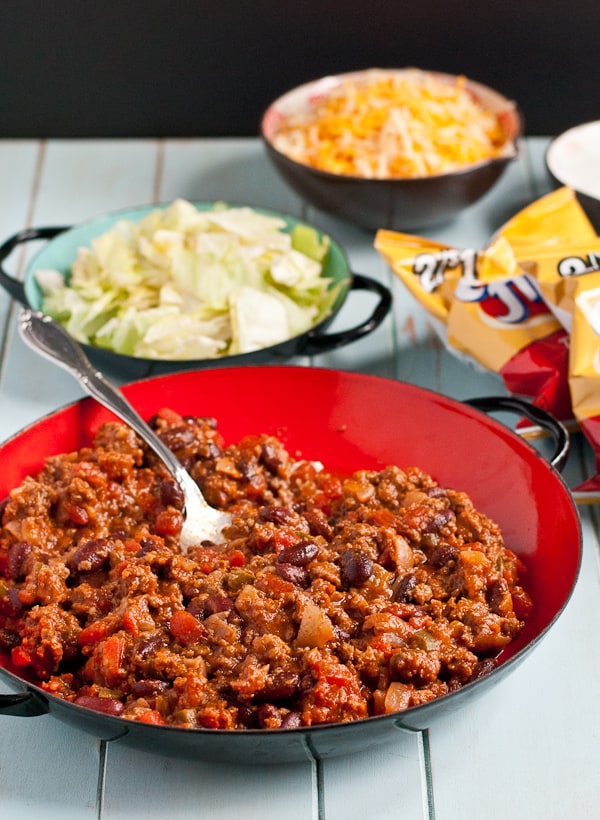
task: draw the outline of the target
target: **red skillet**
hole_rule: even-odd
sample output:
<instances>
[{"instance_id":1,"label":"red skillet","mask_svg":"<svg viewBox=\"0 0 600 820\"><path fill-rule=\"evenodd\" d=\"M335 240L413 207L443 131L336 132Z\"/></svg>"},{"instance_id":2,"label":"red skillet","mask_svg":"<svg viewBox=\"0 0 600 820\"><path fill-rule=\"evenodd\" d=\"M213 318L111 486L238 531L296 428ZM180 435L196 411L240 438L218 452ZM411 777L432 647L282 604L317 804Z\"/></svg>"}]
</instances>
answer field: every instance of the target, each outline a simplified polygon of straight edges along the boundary
<instances>
[{"instance_id":1,"label":"red skillet","mask_svg":"<svg viewBox=\"0 0 600 820\"><path fill-rule=\"evenodd\" d=\"M117 739L146 750L201 759L277 762L346 754L398 739L398 729L420 729L503 680L538 644L566 607L577 579L581 555L581 532L578 514L569 491L559 473L569 443L563 428L540 414L557 439L554 464L548 463L531 445L478 409L414 386L377 377L313 368L266 366L206 370L174 374L131 384L123 391L146 419L164 406L183 413L215 416L226 441L236 441L247 433L277 434L292 453L323 462L327 467L346 474L359 468L378 469L390 464L421 467L443 484L469 493L477 507L501 525L507 545L522 557L528 568L526 583L535 607L520 637L503 653L499 666L485 677L453 693L401 713L375 717L353 723L317 726L306 729L229 731L180 729L138 723L100 714L47 694L12 668L8 657L0 655L0 675L17 694L0 696L0 713L28 715L49 713L103 739ZM75 449L90 442L94 431L110 414L92 399L84 399L36 422L0 446L0 499L26 476L38 470L47 456ZM509 409L529 413L533 406L511 399L475 400L484 409Z\"/></svg>"}]
</instances>

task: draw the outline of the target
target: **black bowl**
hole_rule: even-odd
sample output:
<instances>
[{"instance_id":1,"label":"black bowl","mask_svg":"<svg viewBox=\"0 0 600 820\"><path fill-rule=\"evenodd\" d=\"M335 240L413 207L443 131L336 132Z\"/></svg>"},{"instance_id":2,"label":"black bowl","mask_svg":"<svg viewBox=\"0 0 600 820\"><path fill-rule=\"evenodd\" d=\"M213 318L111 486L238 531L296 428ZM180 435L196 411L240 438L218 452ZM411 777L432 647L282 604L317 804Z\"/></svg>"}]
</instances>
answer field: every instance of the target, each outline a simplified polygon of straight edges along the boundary
<instances>
[{"instance_id":1,"label":"black bowl","mask_svg":"<svg viewBox=\"0 0 600 820\"><path fill-rule=\"evenodd\" d=\"M486 86L467 80L467 87L486 108L502 116L509 136L502 156L472 165L464 170L432 176L413 178L376 179L325 172L291 159L275 147L273 141L277 127L286 116L308 108L313 100L320 98L348 80L360 80L367 72L353 72L324 78L300 86L286 93L271 104L262 118L261 134L268 156L283 179L304 199L319 208L367 230L388 229L405 231L442 224L482 197L498 179L518 153L518 140L522 131L522 120L515 104ZM412 69L391 71L395 75Z\"/></svg>"}]
</instances>

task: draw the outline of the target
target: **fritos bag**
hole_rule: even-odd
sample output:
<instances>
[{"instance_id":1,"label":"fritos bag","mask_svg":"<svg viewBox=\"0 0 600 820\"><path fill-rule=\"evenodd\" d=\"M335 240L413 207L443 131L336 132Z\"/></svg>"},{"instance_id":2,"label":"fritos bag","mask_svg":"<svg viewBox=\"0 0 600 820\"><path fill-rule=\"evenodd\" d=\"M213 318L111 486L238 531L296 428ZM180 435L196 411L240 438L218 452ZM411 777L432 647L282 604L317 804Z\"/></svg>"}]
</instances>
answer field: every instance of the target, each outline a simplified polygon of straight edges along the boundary
<instances>
[{"instance_id":1,"label":"fritos bag","mask_svg":"<svg viewBox=\"0 0 600 820\"><path fill-rule=\"evenodd\" d=\"M442 326L445 340L450 349L465 354L485 368L501 375L510 393L523 395L561 420L571 421L572 413L568 384L568 334L545 303L535 281L520 265L510 244L503 236L499 236L485 250L457 249L424 238L380 229L375 236L375 247L414 296Z\"/></svg>"},{"instance_id":2,"label":"fritos bag","mask_svg":"<svg viewBox=\"0 0 600 820\"><path fill-rule=\"evenodd\" d=\"M574 496L581 503L600 502L600 239L571 189L561 188L539 200L514 219L502 235L510 241L521 264L535 279L547 303L570 335L570 351L568 376L573 411L580 428L593 448L596 464L595 475L574 490Z\"/></svg>"}]
</instances>

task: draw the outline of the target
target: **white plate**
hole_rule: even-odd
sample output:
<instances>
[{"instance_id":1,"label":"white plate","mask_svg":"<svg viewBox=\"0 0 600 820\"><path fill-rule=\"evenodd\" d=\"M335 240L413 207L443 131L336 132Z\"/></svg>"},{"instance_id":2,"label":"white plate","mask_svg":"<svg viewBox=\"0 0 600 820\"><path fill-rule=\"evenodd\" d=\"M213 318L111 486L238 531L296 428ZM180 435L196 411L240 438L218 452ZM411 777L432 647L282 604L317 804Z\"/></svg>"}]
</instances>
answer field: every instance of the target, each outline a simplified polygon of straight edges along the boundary
<instances>
[{"instance_id":1,"label":"white plate","mask_svg":"<svg viewBox=\"0 0 600 820\"><path fill-rule=\"evenodd\" d=\"M566 131L554 139L549 146L546 156L546 164L553 177L560 183L589 196L600 199L600 119L576 126Z\"/></svg>"}]
</instances>

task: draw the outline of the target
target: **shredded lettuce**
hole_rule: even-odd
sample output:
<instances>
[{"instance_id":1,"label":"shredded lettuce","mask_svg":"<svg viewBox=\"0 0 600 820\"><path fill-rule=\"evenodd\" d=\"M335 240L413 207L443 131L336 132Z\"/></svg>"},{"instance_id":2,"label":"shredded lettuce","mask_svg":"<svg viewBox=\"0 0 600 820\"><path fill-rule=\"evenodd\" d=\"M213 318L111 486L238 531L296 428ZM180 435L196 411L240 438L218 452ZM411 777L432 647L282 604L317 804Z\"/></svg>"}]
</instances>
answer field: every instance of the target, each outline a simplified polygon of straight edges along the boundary
<instances>
[{"instance_id":1,"label":"shredded lettuce","mask_svg":"<svg viewBox=\"0 0 600 820\"><path fill-rule=\"evenodd\" d=\"M285 220L246 207L229 207L220 203L207 212L180 198L164 209L156 209L138 222L120 220L110 230L93 240L90 247L80 248L67 278L55 270L40 269L34 273L42 294L42 310L56 319L79 341L137 357L174 360L213 358L262 349L307 331L330 312L338 291L323 274L323 265L329 250L329 239L309 226L298 225L288 232Z\"/></svg>"}]
</instances>

